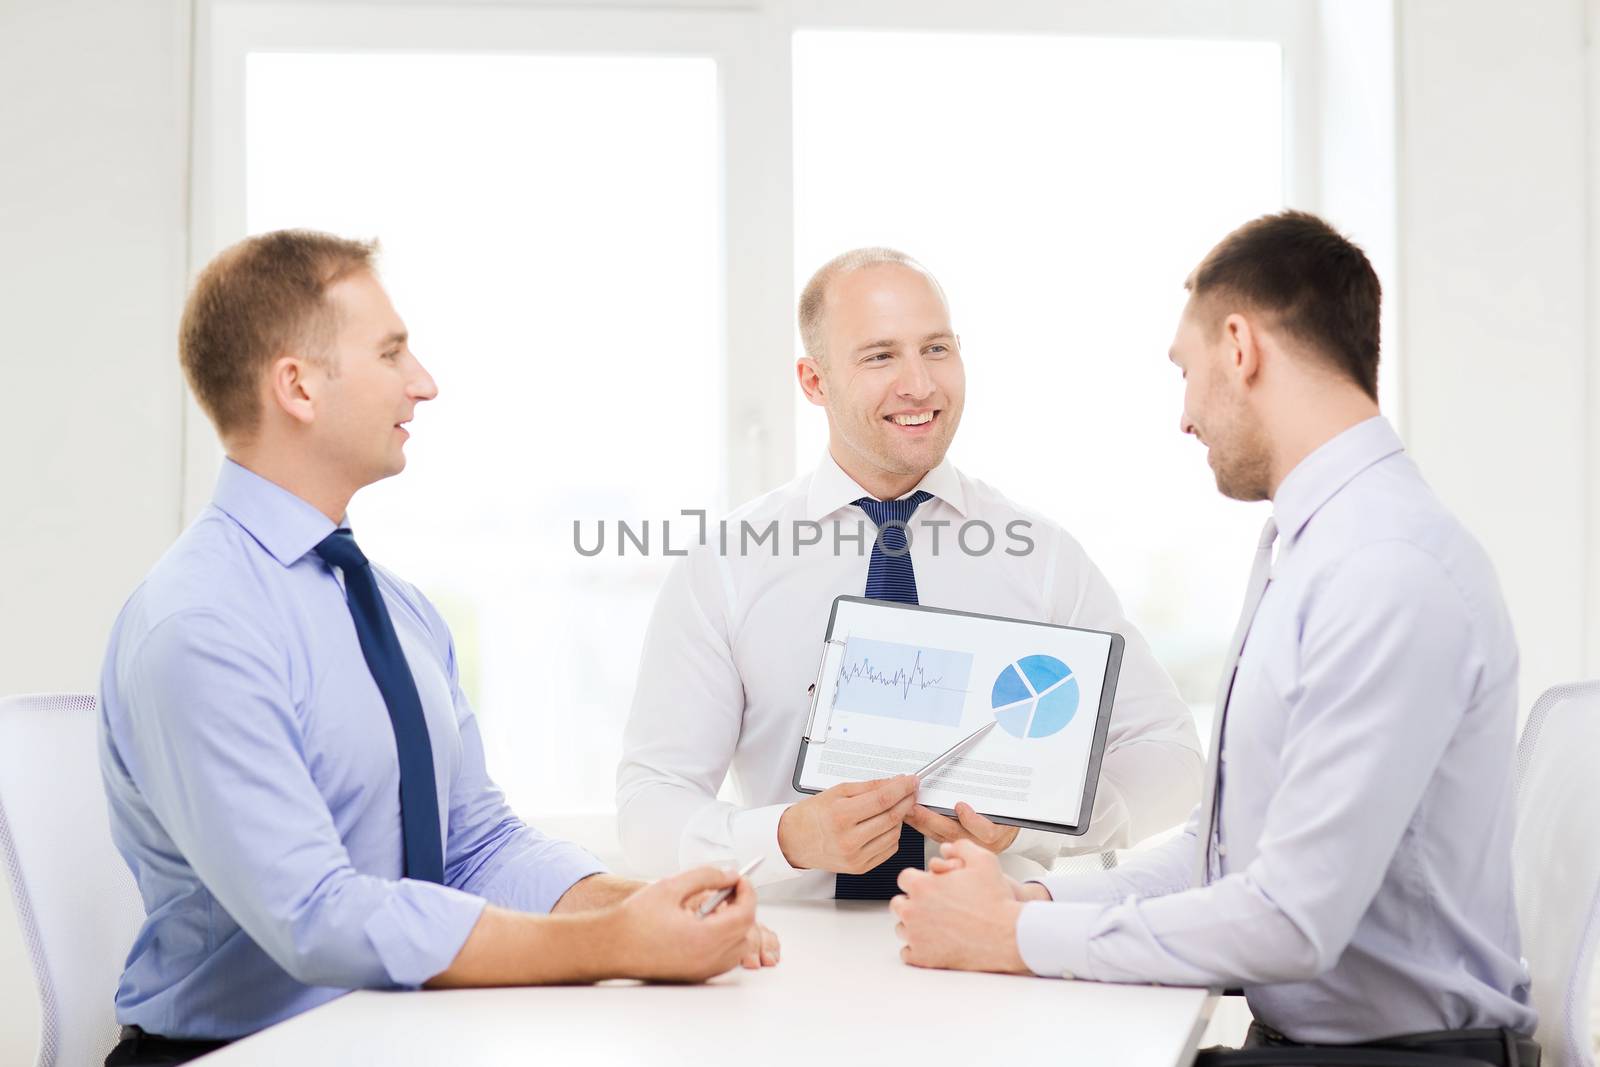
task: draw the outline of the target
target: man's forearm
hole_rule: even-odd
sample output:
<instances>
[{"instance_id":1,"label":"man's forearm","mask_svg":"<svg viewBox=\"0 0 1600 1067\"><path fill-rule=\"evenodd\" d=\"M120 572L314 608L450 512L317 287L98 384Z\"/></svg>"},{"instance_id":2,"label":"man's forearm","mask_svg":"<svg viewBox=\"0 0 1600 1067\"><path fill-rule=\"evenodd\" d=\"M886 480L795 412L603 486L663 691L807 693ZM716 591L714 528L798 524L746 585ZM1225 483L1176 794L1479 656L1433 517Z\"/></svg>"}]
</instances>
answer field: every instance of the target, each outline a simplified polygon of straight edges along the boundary
<instances>
[{"instance_id":1,"label":"man's forearm","mask_svg":"<svg viewBox=\"0 0 1600 1067\"><path fill-rule=\"evenodd\" d=\"M642 887L645 883L608 874L594 874L581 879L572 885L560 898L551 910L552 915L572 914L604 908L625 899Z\"/></svg>"},{"instance_id":2,"label":"man's forearm","mask_svg":"<svg viewBox=\"0 0 1600 1067\"><path fill-rule=\"evenodd\" d=\"M589 911L576 914L540 916L489 906L484 909L450 966L425 984L431 989L594 982L623 975L626 967L614 912Z\"/></svg>"}]
</instances>

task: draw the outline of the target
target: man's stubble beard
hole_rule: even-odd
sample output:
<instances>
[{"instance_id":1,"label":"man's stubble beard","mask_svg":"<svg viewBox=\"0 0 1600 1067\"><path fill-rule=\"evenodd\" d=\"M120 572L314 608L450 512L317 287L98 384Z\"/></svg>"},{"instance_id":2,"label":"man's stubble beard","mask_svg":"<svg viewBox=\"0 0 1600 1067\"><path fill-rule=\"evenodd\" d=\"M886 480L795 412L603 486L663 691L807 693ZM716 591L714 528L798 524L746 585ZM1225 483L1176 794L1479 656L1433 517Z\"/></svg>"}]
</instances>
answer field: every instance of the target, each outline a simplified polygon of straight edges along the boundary
<instances>
[{"instance_id":1,"label":"man's stubble beard","mask_svg":"<svg viewBox=\"0 0 1600 1067\"><path fill-rule=\"evenodd\" d=\"M1215 479L1219 492L1232 499L1249 502L1269 499L1271 482L1271 456L1265 432L1258 421L1239 397L1219 388L1212 408L1220 413L1213 428L1226 427L1211 440L1210 448Z\"/></svg>"}]
</instances>

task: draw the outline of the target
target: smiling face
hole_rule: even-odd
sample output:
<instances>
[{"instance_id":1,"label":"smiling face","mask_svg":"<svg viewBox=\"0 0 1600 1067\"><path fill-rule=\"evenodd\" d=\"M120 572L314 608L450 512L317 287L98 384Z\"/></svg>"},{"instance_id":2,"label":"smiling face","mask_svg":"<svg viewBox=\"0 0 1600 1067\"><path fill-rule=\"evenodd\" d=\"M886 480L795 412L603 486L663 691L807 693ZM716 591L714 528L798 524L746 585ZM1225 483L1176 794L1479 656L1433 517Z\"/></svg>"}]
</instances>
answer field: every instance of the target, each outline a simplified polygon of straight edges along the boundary
<instances>
[{"instance_id":1,"label":"smiling face","mask_svg":"<svg viewBox=\"0 0 1600 1067\"><path fill-rule=\"evenodd\" d=\"M1265 429L1246 401L1245 388L1240 376L1238 315L1230 315L1218 323L1216 315L1192 297L1185 307L1168 357L1184 373L1185 389L1180 430L1193 435L1208 448L1208 459L1219 491L1231 498L1246 501L1267 500L1271 493L1271 457Z\"/></svg>"},{"instance_id":2,"label":"smiling face","mask_svg":"<svg viewBox=\"0 0 1600 1067\"><path fill-rule=\"evenodd\" d=\"M315 428L316 451L352 485L362 486L399 473L405 466L403 447L410 434L403 425L412 419L416 405L437 395L435 382L408 347L407 330L377 278L370 271L359 271L329 287L326 298L337 325L317 390Z\"/></svg>"},{"instance_id":3,"label":"smiling face","mask_svg":"<svg viewBox=\"0 0 1600 1067\"><path fill-rule=\"evenodd\" d=\"M802 358L799 377L809 400L826 408L830 431L830 451L841 467L864 487L885 499L911 489L926 472L941 463L959 424L964 402L965 372L944 299L929 277L920 270L897 263L879 263L842 274L830 283L824 305L825 355L820 359Z\"/></svg>"}]
</instances>

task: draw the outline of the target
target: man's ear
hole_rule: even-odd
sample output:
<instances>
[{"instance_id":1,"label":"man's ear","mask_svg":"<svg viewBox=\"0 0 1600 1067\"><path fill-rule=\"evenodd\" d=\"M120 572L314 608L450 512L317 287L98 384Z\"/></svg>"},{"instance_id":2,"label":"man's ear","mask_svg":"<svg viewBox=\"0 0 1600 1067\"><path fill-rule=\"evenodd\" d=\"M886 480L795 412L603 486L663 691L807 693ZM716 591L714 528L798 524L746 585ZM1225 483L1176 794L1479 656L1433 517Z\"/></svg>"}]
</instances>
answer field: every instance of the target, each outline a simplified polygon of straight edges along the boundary
<instances>
[{"instance_id":1,"label":"man's ear","mask_svg":"<svg viewBox=\"0 0 1600 1067\"><path fill-rule=\"evenodd\" d=\"M298 423L309 425L314 419L316 397L320 387L320 381L307 360L300 356L286 353L273 361L269 368L267 382L268 401Z\"/></svg>"},{"instance_id":2,"label":"man's ear","mask_svg":"<svg viewBox=\"0 0 1600 1067\"><path fill-rule=\"evenodd\" d=\"M824 406L826 402L826 392L820 365L808 355L797 360L796 367L797 378L801 389L808 401L815 405Z\"/></svg>"},{"instance_id":3,"label":"man's ear","mask_svg":"<svg viewBox=\"0 0 1600 1067\"><path fill-rule=\"evenodd\" d=\"M1230 313L1223 322L1223 337L1228 347L1224 362L1226 372L1232 376L1238 385L1254 385L1261 369L1260 337L1246 317L1238 313Z\"/></svg>"}]
</instances>

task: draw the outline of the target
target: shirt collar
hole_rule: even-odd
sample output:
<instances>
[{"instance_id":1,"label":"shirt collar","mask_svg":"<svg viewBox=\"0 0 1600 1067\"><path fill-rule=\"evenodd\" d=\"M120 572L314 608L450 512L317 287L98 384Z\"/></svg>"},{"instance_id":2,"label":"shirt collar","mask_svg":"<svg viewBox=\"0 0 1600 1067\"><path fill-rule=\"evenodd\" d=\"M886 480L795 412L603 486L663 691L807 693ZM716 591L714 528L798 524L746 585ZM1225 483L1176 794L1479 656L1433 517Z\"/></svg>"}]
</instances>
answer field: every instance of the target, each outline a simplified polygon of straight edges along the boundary
<instances>
[{"instance_id":1,"label":"shirt collar","mask_svg":"<svg viewBox=\"0 0 1600 1067\"><path fill-rule=\"evenodd\" d=\"M806 502L805 516L809 520L818 521L861 498L873 496L842 470L829 452L825 452L811 479ZM905 497L919 490L925 491L954 508L962 517L966 517L965 495L959 473L946 458L926 475Z\"/></svg>"},{"instance_id":2,"label":"shirt collar","mask_svg":"<svg viewBox=\"0 0 1600 1067\"><path fill-rule=\"evenodd\" d=\"M305 555L335 529L335 525L309 502L230 459L225 459L220 470L212 503L231 517L281 564L287 568Z\"/></svg>"},{"instance_id":3,"label":"shirt collar","mask_svg":"<svg viewBox=\"0 0 1600 1067\"><path fill-rule=\"evenodd\" d=\"M1297 464L1280 485L1273 499L1273 512L1281 542L1286 544L1294 540L1313 515L1342 488L1370 466L1404 449L1404 445L1387 419L1380 414L1353 426L1326 442Z\"/></svg>"}]
</instances>

